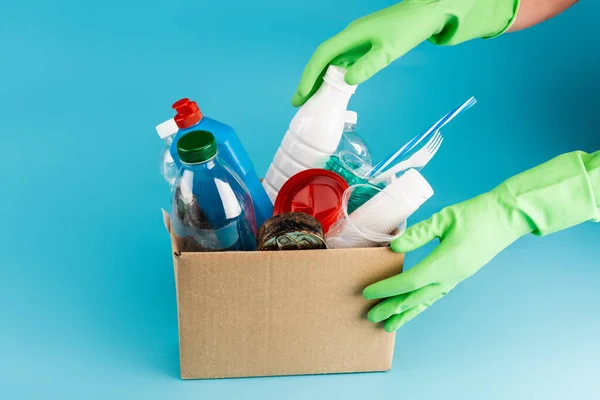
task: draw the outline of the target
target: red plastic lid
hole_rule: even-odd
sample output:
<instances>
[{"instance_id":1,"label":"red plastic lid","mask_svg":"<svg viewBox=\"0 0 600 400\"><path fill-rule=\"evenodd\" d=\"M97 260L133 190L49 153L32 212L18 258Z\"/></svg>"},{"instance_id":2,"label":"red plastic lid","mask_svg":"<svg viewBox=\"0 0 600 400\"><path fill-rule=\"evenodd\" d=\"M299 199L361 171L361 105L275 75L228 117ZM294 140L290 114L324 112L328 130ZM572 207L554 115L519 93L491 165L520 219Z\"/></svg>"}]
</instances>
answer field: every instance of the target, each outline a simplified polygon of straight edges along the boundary
<instances>
[{"instance_id":1,"label":"red plastic lid","mask_svg":"<svg viewBox=\"0 0 600 400\"><path fill-rule=\"evenodd\" d=\"M174 118L175 122L180 129L184 129L192 126L200 122L203 116L196 102L191 101L187 98L183 98L174 103L171 107L176 111L176 115Z\"/></svg>"},{"instance_id":2,"label":"red plastic lid","mask_svg":"<svg viewBox=\"0 0 600 400\"><path fill-rule=\"evenodd\" d=\"M296 174L289 179L282 187L279 192L274 205L274 216L286 212L300 212L308 214L315 217L323 226L324 233L326 233L335 222L342 217L342 199L344 191L348 188L348 184L342 177L335 173L324 169L309 169Z\"/></svg>"}]
</instances>

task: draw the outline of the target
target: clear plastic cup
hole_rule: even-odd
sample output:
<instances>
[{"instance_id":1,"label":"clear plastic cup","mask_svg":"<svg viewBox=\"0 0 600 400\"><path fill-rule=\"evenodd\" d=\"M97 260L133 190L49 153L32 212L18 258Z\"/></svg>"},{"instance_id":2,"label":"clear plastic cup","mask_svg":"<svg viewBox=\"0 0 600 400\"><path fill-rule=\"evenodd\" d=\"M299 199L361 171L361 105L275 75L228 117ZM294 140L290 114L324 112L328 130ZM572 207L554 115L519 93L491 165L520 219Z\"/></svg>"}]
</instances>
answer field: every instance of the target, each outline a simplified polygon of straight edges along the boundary
<instances>
[{"instance_id":1,"label":"clear plastic cup","mask_svg":"<svg viewBox=\"0 0 600 400\"><path fill-rule=\"evenodd\" d=\"M345 191L342 200L342 209L345 216L331 227L326 238L329 248L386 247L394 240L402 235L406 228L407 220L400 215L394 214L393 208L400 201L380 188L369 184L358 184L350 187ZM370 198L367 202L353 212L349 212L349 205L363 200L357 200L356 196Z\"/></svg>"}]
</instances>

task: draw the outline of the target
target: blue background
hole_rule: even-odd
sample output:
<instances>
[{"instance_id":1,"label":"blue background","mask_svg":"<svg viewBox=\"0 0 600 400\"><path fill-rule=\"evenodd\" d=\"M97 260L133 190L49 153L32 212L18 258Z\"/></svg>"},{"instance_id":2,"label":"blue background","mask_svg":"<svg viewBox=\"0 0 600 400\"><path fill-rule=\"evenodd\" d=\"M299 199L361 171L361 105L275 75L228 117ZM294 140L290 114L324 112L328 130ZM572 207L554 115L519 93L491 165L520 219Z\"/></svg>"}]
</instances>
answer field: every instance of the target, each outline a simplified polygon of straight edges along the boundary
<instances>
[{"instance_id":1,"label":"blue background","mask_svg":"<svg viewBox=\"0 0 600 400\"><path fill-rule=\"evenodd\" d=\"M159 209L167 203L167 187L158 172L157 158L161 145L153 126L172 116L170 104L181 97L196 98L205 114L233 125L263 175L295 111L290 102L304 65L317 45L360 16L389 5L392 1L330 0L232 2L132 0L3 3L0 18L0 134L2 138L0 216L0 390L3 398L119 399L240 398L396 398L417 399L596 398L600 390L600 292L599 225L589 223L543 238L525 237L398 333L393 369L388 373L195 381L179 380L176 305L169 243ZM586 0L555 19L526 31L446 49L425 43L357 89L350 106L359 112L359 130L379 159L473 94L480 102L445 129L446 142L424 173L437 192L411 221L423 219L439 209L490 189L508 177L570 150L600 150L597 122L600 89L599 2ZM408 255L410 267L432 247Z\"/></svg>"}]
</instances>

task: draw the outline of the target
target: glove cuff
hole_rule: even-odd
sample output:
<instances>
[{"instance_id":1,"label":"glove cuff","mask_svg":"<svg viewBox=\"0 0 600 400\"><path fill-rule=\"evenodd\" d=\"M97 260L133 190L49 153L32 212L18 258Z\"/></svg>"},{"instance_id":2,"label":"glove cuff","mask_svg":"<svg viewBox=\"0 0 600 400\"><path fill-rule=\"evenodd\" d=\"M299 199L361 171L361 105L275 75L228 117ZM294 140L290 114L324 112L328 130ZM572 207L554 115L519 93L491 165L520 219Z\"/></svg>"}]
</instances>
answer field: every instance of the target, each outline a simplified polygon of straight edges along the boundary
<instances>
[{"instance_id":1,"label":"glove cuff","mask_svg":"<svg viewBox=\"0 0 600 400\"><path fill-rule=\"evenodd\" d=\"M572 152L557 157L539 166L515 176L506 181L494 190L502 193L503 201L509 203L509 208L520 211L530 227L533 234L542 236L563 230L587 221L600 221L600 151L590 155L583 152Z\"/></svg>"},{"instance_id":2,"label":"glove cuff","mask_svg":"<svg viewBox=\"0 0 600 400\"><path fill-rule=\"evenodd\" d=\"M511 17L501 30L495 33L490 34L481 36L482 39L492 39L497 37L503 34L511 28L517 18L520 6L520 0L511 0L509 1L502 1L502 6L505 7L504 13L511 13Z\"/></svg>"},{"instance_id":3,"label":"glove cuff","mask_svg":"<svg viewBox=\"0 0 600 400\"><path fill-rule=\"evenodd\" d=\"M600 151L590 154L585 154L584 158L584 162L586 170L588 174L591 189L595 199L597 212L600 216ZM600 220L596 219L595 218L595 222L600 222Z\"/></svg>"},{"instance_id":4,"label":"glove cuff","mask_svg":"<svg viewBox=\"0 0 600 400\"><path fill-rule=\"evenodd\" d=\"M446 22L442 30L431 37L429 41L437 45L455 45L473 39L480 38L485 39L494 38L506 32L512 25L516 19L520 3L520 0L474 0L450 1L452 5L448 6L444 0L439 0L439 6L446 18ZM459 7L455 6L456 3L459 3Z\"/></svg>"}]
</instances>

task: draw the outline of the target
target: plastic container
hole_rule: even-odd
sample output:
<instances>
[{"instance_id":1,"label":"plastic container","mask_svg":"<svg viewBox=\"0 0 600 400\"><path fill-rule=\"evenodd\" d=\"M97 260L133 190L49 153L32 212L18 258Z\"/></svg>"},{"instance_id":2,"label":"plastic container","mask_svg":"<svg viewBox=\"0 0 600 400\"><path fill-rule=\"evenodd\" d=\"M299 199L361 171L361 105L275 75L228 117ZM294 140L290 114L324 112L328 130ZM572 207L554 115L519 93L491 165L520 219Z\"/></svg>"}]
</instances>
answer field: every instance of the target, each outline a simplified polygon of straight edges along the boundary
<instances>
[{"instance_id":1,"label":"plastic container","mask_svg":"<svg viewBox=\"0 0 600 400\"><path fill-rule=\"evenodd\" d=\"M365 142L356 131L357 119L357 112L348 110L345 114L345 123L342 137L336 153L345 152L354 154L366 164L371 165L372 161L372 156L368 147Z\"/></svg>"},{"instance_id":2,"label":"plastic container","mask_svg":"<svg viewBox=\"0 0 600 400\"><path fill-rule=\"evenodd\" d=\"M423 176L416 170L410 169L384 189L369 185L358 185L352 186L345 191L342 201L344 218L338 221L329 231L326 236L326 241L329 248L343 248L387 246L390 242L403 233L408 218L426 201L433 195L433 190ZM368 190L376 192L368 201L353 212L348 214L348 206L354 191L359 190Z\"/></svg>"},{"instance_id":3,"label":"plastic container","mask_svg":"<svg viewBox=\"0 0 600 400\"><path fill-rule=\"evenodd\" d=\"M159 166L161 174L167 183L168 183L171 190L178 175L178 169L170 153L170 149L173 141L174 136L178 130L175 120L171 119L156 126L156 131L164 144L160 154Z\"/></svg>"},{"instance_id":4,"label":"plastic container","mask_svg":"<svg viewBox=\"0 0 600 400\"><path fill-rule=\"evenodd\" d=\"M344 194L342 204L344 217L330 228L329 234L326 238L326 242L329 248L355 248L382 247L386 246L393 240L401 235L405 231L407 220L402 220L396 226L394 221L388 223L383 227L375 225L362 223L360 214L353 214L349 212L348 205L352 197L357 195L362 196L365 191L371 191L373 197L377 194L391 202L397 201L392 196L384 192L380 189L367 184L359 184L350 187Z\"/></svg>"},{"instance_id":5,"label":"plastic container","mask_svg":"<svg viewBox=\"0 0 600 400\"><path fill-rule=\"evenodd\" d=\"M365 163L359 156L352 152L346 151L342 151L330 157L326 164L325 169L336 173L343 177L347 181L349 185L362 184L368 183L370 178L366 176L371 167L370 164Z\"/></svg>"},{"instance_id":6,"label":"plastic container","mask_svg":"<svg viewBox=\"0 0 600 400\"><path fill-rule=\"evenodd\" d=\"M214 135L207 131L200 130L190 132L178 141L178 156L182 163L179 175L175 182L172 205L172 225L177 242L182 251L249 251L256 250L256 223L252 198L248 190L237 174L217 156L218 148Z\"/></svg>"},{"instance_id":7,"label":"plastic container","mask_svg":"<svg viewBox=\"0 0 600 400\"><path fill-rule=\"evenodd\" d=\"M386 182L374 184L370 182L368 177L366 176L371 169L371 165L366 163L353 152L343 151L335 155L332 155L326 165L325 169L334 172L342 177L350 186L361 185L353 191L353 195L349 198L348 209L348 213L351 213L366 202L376 193L369 189L373 186L377 186L381 189L385 187Z\"/></svg>"},{"instance_id":8,"label":"plastic container","mask_svg":"<svg viewBox=\"0 0 600 400\"><path fill-rule=\"evenodd\" d=\"M323 168L329 158L338 148L344 127L346 110L350 99L356 88L356 85L348 85L344 80L346 69L334 66L329 66L323 79L323 83L317 91L295 114L270 166L263 181L264 186L270 199L274 202L281 187L292 176L307 169L316 168Z\"/></svg>"},{"instance_id":9,"label":"plastic container","mask_svg":"<svg viewBox=\"0 0 600 400\"><path fill-rule=\"evenodd\" d=\"M325 233L329 230L330 226L338 220L343 217L342 206L342 201L343 195L348 186L345 180L340 176L332 172L322 169L310 169L301 172L291 177L282 187L276 199L274 210L275 215L291 212L298 212L307 214L313 216L320 222Z\"/></svg>"},{"instance_id":10,"label":"plastic container","mask_svg":"<svg viewBox=\"0 0 600 400\"><path fill-rule=\"evenodd\" d=\"M219 152L219 158L231 167L244 183L251 194L254 204L258 226L262 225L264 221L272 216L273 204L269 198L256 173L252 162L236 133L230 126L203 115L196 102L185 98L174 103L172 107L177 112L174 120L179 129L173 140L171 148L171 155L177 166L181 165L177 151L177 141L186 133L196 130L205 130L211 132L216 139Z\"/></svg>"},{"instance_id":11,"label":"plastic container","mask_svg":"<svg viewBox=\"0 0 600 400\"><path fill-rule=\"evenodd\" d=\"M257 250L262 251L303 250L318 250L327 248L322 225L314 216L301 212L286 212L275 215L264 223L259 229L257 235Z\"/></svg>"}]
</instances>

